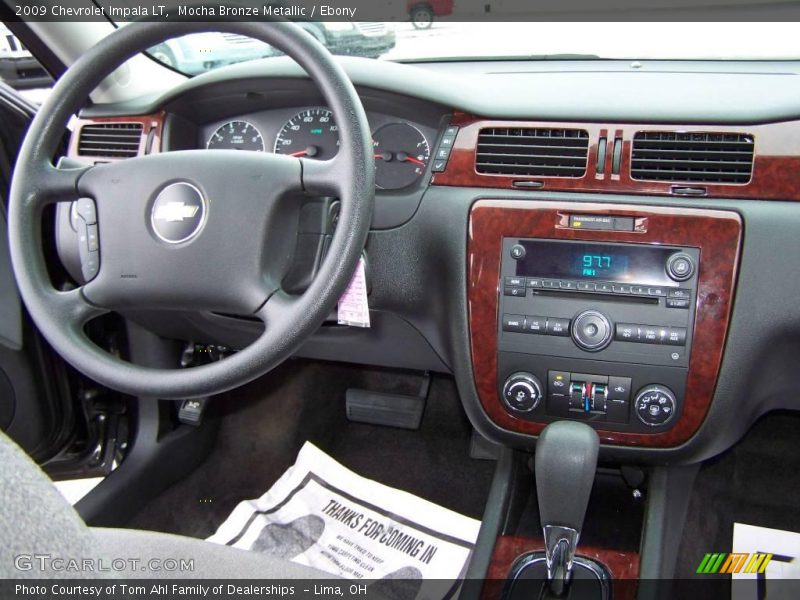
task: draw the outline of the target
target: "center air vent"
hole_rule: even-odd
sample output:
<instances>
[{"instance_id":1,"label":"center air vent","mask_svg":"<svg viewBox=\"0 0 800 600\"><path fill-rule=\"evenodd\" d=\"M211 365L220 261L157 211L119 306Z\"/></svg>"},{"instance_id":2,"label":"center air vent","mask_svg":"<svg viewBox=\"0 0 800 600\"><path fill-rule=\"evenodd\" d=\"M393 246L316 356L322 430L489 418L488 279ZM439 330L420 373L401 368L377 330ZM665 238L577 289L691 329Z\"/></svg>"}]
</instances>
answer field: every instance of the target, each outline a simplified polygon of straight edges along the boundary
<instances>
[{"instance_id":1,"label":"center air vent","mask_svg":"<svg viewBox=\"0 0 800 600\"><path fill-rule=\"evenodd\" d=\"M679 182L701 182L731 184L749 183L752 172L754 149L754 141L751 135L735 133L681 132L664 132L647 131L635 133L632 146L631 179Z\"/></svg>"},{"instance_id":2,"label":"center air vent","mask_svg":"<svg viewBox=\"0 0 800 600\"><path fill-rule=\"evenodd\" d=\"M141 123L103 123L86 125L81 128L78 146L78 154L81 156L102 158L121 159L138 156L142 138L143 127Z\"/></svg>"},{"instance_id":3,"label":"center air vent","mask_svg":"<svg viewBox=\"0 0 800 600\"><path fill-rule=\"evenodd\" d=\"M479 173L524 176L581 177L586 173L589 141L589 135L586 130L576 129L532 128L490 128L479 131L476 159L476 169Z\"/></svg>"}]
</instances>

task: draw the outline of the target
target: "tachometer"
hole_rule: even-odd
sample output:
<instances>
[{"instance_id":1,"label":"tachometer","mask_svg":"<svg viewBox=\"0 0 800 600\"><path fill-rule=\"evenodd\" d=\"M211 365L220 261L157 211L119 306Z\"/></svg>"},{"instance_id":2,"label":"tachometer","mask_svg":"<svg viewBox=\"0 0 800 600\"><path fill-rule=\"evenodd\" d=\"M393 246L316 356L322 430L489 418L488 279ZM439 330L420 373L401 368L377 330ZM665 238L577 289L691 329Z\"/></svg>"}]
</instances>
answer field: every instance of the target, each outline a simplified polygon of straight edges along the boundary
<instances>
[{"instance_id":1,"label":"tachometer","mask_svg":"<svg viewBox=\"0 0 800 600\"><path fill-rule=\"evenodd\" d=\"M324 108L312 108L301 112L294 116L282 127L276 139L274 151L277 153L300 157L308 157L318 159L329 159L337 154L339 143L338 129L331 111Z\"/></svg>"},{"instance_id":2,"label":"tachometer","mask_svg":"<svg viewBox=\"0 0 800 600\"><path fill-rule=\"evenodd\" d=\"M247 121L235 120L224 124L217 129L207 142L207 149L233 149L238 150L261 151L265 151L265 145L260 131L253 125Z\"/></svg>"},{"instance_id":3,"label":"tachometer","mask_svg":"<svg viewBox=\"0 0 800 600\"><path fill-rule=\"evenodd\" d=\"M376 162L376 172L375 179L377 187L384 189L399 189L411 185L423 174L430 157L430 151L428 143L424 135L415 127L406 123L399 122L387 124L373 133L374 150Z\"/></svg>"}]
</instances>

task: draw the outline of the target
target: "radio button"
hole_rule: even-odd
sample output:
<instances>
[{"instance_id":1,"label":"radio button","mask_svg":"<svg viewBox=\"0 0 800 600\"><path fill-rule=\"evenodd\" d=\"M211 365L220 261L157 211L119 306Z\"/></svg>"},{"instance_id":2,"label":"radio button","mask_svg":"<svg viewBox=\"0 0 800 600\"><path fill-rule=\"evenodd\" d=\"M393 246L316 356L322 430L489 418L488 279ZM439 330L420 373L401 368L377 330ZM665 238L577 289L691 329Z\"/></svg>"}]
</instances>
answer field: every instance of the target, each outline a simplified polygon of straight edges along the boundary
<instances>
[{"instance_id":1,"label":"radio button","mask_svg":"<svg viewBox=\"0 0 800 600\"><path fill-rule=\"evenodd\" d=\"M596 290L599 292L612 293L613 291L613 286L611 283L607 283L601 282L603 283L597 283L596 286Z\"/></svg>"},{"instance_id":2,"label":"radio button","mask_svg":"<svg viewBox=\"0 0 800 600\"><path fill-rule=\"evenodd\" d=\"M620 285L615 284L614 286L613 284L613 291L614 293L625 294L630 294L631 292L631 286L626 284L618 284Z\"/></svg>"},{"instance_id":3,"label":"radio button","mask_svg":"<svg viewBox=\"0 0 800 600\"><path fill-rule=\"evenodd\" d=\"M577 285L577 289L581 291L596 291L596 284L592 282L578 282Z\"/></svg>"},{"instance_id":4,"label":"radio button","mask_svg":"<svg viewBox=\"0 0 800 600\"><path fill-rule=\"evenodd\" d=\"M666 341L664 343L668 345L680 346L684 346L686 344L687 330L686 328L678 327L670 327L668 333Z\"/></svg>"},{"instance_id":5,"label":"radio button","mask_svg":"<svg viewBox=\"0 0 800 600\"><path fill-rule=\"evenodd\" d=\"M668 298L673 298L689 300L691 299L692 290L683 288L677 288L675 289L670 289L668 292Z\"/></svg>"},{"instance_id":6,"label":"radio button","mask_svg":"<svg viewBox=\"0 0 800 600\"><path fill-rule=\"evenodd\" d=\"M631 286L631 292L632 294L641 295L646 295L648 292L647 288L646 288L642 286Z\"/></svg>"},{"instance_id":7,"label":"radio button","mask_svg":"<svg viewBox=\"0 0 800 600\"><path fill-rule=\"evenodd\" d=\"M531 316L525 316L524 327L524 332L536 334L546 334L547 317Z\"/></svg>"},{"instance_id":8,"label":"radio button","mask_svg":"<svg viewBox=\"0 0 800 600\"><path fill-rule=\"evenodd\" d=\"M520 297L524 297L526 294L526 287L517 287L505 286L504 291L504 296Z\"/></svg>"},{"instance_id":9,"label":"radio button","mask_svg":"<svg viewBox=\"0 0 800 600\"><path fill-rule=\"evenodd\" d=\"M565 337L570 335L569 328L570 330L570 320L568 319L548 317L546 328L546 334L548 335Z\"/></svg>"},{"instance_id":10,"label":"radio button","mask_svg":"<svg viewBox=\"0 0 800 600\"><path fill-rule=\"evenodd\" d=\"M534 278L528 278L527 281L527 287L532 288L539 289L543 287L543 281L542 279Z\"/></svg>"},{"instance_id":11,"label":"radio button","mask_svg":"<svg viewBox=\"0 0 800 600\"><path fill-rule=\"evenodd\" d=\"M658 287L655 288L651 287L652 288L648 288L648 295L653 296L657 296L661 297L665 296L665 292L664 288Z\"/></svg>"},{"instance_id":12,"label":"radio button","mask_svg":"<svg viewBox=\"0 0 800 600\"><path fill-rule=\"evenodd\" d=\"M659 344L659 328L652 326L645 326L640 326L641 336L640 341L647 343L654 344Z\"/></svg>"},{"instance_id":13,"label":"radio button","mask_svg":"<svg viewBox=\"0 0 800 600\"><path fill-rule=\"evenodd\" d=\"M508 276L504 278L505 286L514 287L526 287L526 279L522 277Z\"/></svg>"},{"instance_id":14,"label":"radio button","mask_svg":"<svg viewBox=\"0 0 800 600\"><path fill-rule=\"evenodd\" d=\"M619 341L638 342L640 341L640 329L637 324L619 323L616 326L615 339Z\"/></svg>"},{"instance_id":15,"label":"radio button","mask_svg":"<svg viewBox=\"0 0 800 600\"><path fill-rule=\"evenodd\" d=\"M558 288L560 284L561 283L557 280L543 280L542 285L545 288Z\"/></svg>"},{"instance_id":16,"label":"radio button","mask_svg":"<svg viewBox=\"0 0 800 600\"><path fill-rule=\"evenodd\" d=\"M673 308L688 309L690 305L690 299L672 298L666 298L666 306L669 308Z\"/></svg>"},{"instance_id":17,"label":"radio button","mask_svg":"<svg viewBox=\"0 0 800 600\"><path fill-rule=\"evenodd\" d=\"M560 282L560 288L563 289L576 289L576 282L572 281L563 280L561 281Z\"/></svg>"},{"instance_id":18,"label":"radio button","mask_svg":"<svg viewBox=\"0 0 800 600\"><path fill-rule=\"evenodd\" d=\"M504 314L503 317L502 327L503 331L514 332L522 332L524 328L525 317L521 315Z\"/></svg>"}]
</instances>

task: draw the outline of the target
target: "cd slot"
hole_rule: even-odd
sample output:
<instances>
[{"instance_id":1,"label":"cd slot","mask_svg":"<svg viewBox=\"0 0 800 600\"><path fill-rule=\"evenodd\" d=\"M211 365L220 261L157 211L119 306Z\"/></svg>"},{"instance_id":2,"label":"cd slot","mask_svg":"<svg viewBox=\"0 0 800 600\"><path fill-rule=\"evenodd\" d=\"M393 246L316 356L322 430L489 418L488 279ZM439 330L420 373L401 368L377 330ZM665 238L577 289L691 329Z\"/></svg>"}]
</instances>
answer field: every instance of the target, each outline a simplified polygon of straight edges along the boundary
<instances>
[{"instance_id":1,"label":"cd slot","mask_svg":"<svg viewBox=\"0 0 800 600\"><path fill-rule=\"evenodd\" d=\"M610 293L610 294L594 292L568 291L540 289L538 290L532 290L532 295L537 296L557 297L575 299L581 298L633 304L659 305L659 297L633 296L627 296Z\"/></svg>"}]
</instances>

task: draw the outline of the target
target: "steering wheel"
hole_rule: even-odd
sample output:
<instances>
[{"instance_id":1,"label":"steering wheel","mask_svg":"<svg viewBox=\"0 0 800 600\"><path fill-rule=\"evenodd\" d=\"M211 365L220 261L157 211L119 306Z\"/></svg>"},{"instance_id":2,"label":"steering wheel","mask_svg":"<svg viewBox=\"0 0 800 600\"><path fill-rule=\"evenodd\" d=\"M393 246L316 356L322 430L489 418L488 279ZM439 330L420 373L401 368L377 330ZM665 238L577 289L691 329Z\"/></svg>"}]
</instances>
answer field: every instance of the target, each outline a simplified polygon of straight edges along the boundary
<instances>
[{"instance_id":1,"label":"steering wheel","mask_svg":"<svg viewBox=\"0 0 800 600\"><path fill-rule=\"evenodd\" d=\"M327 50L307 33L289 22L223 22L211 24L168 22L128 24L94 46L63 75L33 121L21 147L11 187L8 219L11 257L20 292L33 320L54 349L79 371L106 386L134 396L180 399L221 393L259 377L290 356L322 323L347 287L368 235L374 202L374 160L369 125L354 86ZM82 168L58 168L52 164L69 118L80 110L91 91L127 59L169 38L202 31L220 31L250 36L278 48L299 63L319 87L338 124L340 144L336 157L325 161L234 150L199 150L168 152ZM105 312L134 308L215 311L259 317L266 327L254 343L221 361L188 369L152 369L128 363L102 350L85 335L84 324ZM99 237L99 269L91 281L71 291L57 291L50 281L42 248L41 222L44 206L57 202L76 202L93 201ZM298 227L299 209L289 194L298 192L339 197L341 214L326 257L307 291L294 297L281 290L281 281L291 263Z\"/></svg>"}]
</instances>

